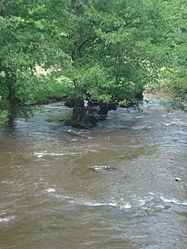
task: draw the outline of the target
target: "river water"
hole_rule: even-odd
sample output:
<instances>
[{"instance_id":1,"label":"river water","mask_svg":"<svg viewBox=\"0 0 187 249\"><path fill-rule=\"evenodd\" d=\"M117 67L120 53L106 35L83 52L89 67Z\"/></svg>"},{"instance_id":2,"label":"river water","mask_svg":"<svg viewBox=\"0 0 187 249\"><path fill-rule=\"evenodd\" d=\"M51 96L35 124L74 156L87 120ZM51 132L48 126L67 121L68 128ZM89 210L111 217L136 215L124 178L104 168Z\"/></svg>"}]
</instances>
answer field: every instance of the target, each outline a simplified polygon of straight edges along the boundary
<instances>
[{"instance_id":1,"label":"river water","mask_svg":"<svg viewBox=\"0 0 187 249\"><path fill-rule=\"evenodd\" d=\"M79 130L65 126L58 122L47 122L48 115L57 115L66 108L61 102L44 106L45 111L35 112L35 115L26 122L24 118L17 118L14 128L1 130L0 135L0 249L120 249L162 249L187 248L187 113L176 111L168 112L165 107L156 100L152 99L149 103L145 102L137 108L119 108L115 111L111 111L107 120L99 123L97 127L90 130ZM177 176L182 181L174 181Z\"/></svg>"}]
</instances>

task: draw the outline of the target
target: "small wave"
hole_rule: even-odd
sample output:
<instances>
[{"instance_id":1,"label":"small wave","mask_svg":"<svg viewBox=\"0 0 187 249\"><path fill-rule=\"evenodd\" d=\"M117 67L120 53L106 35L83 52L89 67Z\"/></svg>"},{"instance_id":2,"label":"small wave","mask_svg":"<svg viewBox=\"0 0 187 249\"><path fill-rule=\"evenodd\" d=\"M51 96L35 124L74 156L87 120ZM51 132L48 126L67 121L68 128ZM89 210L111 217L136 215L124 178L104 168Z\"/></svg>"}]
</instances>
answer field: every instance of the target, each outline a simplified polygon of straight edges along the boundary
<instances>
[{"instance_id":1,"label":"small wave","mask_svg":"<svg viewBox=\"0 0 187 249\"><path fill-rule=\"evenodd\" d=\"M108 207L106 206L111 207L119 208L121 210L126 209L130 209L132 207L130 203L127 202L123 203L119 203L115 201L109 202L98 202L90 200L74 199L72 200L68 200L69 203L83 206L92 207Z\"/></svg>"},{"instance_id":2,"label":"small wave","mask_svg":"<svg viewBox=\"0 0 187 249\"><path fill-rule=\"evenodd\" d=\"M172 124L170 123L164 123L165 126L170 126Z\"/></svg>"},{"instance_id":3,"label":"small wave","mask_svg":"<svg viewBox=\"0 0 187 249\"><path fill-rule=\"evenodd\" d=\"M142 116L136 116L135 119L142 119L144 117Z\"/></svg>"},{"instance_id":4,"label":"small wave","mask_svg":"<svg viewBox=\"0 0 187 249\"><path fill-rule=\"evenodd\" d=\"M104 203L100 202L84 201L82 204L82 205L92 207L107 206L115 207L121 209L129 209L131 208L131 204L129 203L119 204L116 202L102 202Z\"/></svg>"},{"instance_id":5,"label":"small wave","mask_svg":"<svg viewBox=\"0 0 187 249\"><path fill-rule=\"evenodd\" d=\"M97 152L98 154L98 150L92 149L86 149L87 152Z\"/></svg>"},{"instance_id":6,"label":"small wave","mask_svg":"<svg viewBox=\"0 0 187 249\"><path fill-rule=\"evenodd\" d=\"M37 158L41 158L45 156L61 156L74 155L78 155L82 153L79 153L72 152L64 153L56 153L42 152L35 152L34 154Z\"/></svg>"},{"instance_id":7,"label":"small wave","mask_svg":"<svg viewBox=\"0 0 187 249\"><path fill-rule=\"evenodd\" d=\"M122 209L131 209L132 207L130 203L126 203L122 205L121 203L119 206L119 208Z\"/></svg>"},{"instance_id":8,"label":"small wave","mask_svg":"<svg viewBox=\"0 0 187 249\"><path fill-rule=\"evenodd\" d=\"M36 152L36 153L33 154L39 158L42 158L44 156L62 156L65 154L63 153L54 153L40 152L41 153Z\"/></svg>"},{"instance_id":9,"label":"small wave","mask_svg":"<svg viewBox=\"0 0 187 249\"><path fill-rule=\"evenodd\" d=\"M35 156L37 156L37 158L41 158L46 154L42 153L34 153Z\"/></svg>"},{"instance_id":10,"label":"small wave","mask_svg":"<svg viewBox=\"0 0 187 249\"><path fill-rule=\"evenodd\" d=\"M186 127L186 123L182 121L178 120L174 121L172 121L168 123L163 123L163 125L168 126L182 126Z\"/></svg>"},{"instance_id":11,"label":"small wave","mask_svg":"<svg viewBox=\"0 0 187 249\"><path fill-rule=\"evenodd\" d=\"M49 188L45 190L49 193L55 193L56 191L56 189L54 188Z\"/></svg>"},{"instance_id":12,"label":"small wave","mask_svg":"<svg viewBox=\"0 0 187 249\"><path fill-rule=\"evenodd\" d=\"M162 196L160 197L163 202L165 203L169 203L178 205L187 206L187 202L182 202L174 198L170 199L168 199L166 198Z\"/></svg>"},{"instance_id":13,"label":"small wave","mask_svg":"<svg viewBox=\"0 0 187 249\"><path fill-rule=\"evenodd\" d=\"M75 205L81 206L92 207L112 207L117 208L122 210L125 209L130 209L132 207L130 203L123 200L123 198L118 201L117 201L112 198L111 201L105 202L96 201L91 199L79 198L75 198L71 196L65 196L57 194L54 195L59 199L64 200L68 203ZM48 188L48 190L50 189L52 188Z\"/></svg>"},{"instance_id":14,"label":"small wave","mask_svg":"<svg viewBox=\"0 0 187 249\"><path fill-rule=\"evenodd\" d=\"M13 219L15 219L15 216L9 216L11 217L0 218L0 223L6 223Z\"/></svg>"},{"instance_id":15,"label":"small wave","mask_svg":"<svg viewBox=\"0 0 187 249\"><path fill-rule=\"evenodd\" d=\"M135 207L137 208L137 213L140 214L143 212L144 215L146 211L147 212L149 213L152 212L162 211L161 210L170 208L173 209L175 205L185 206L186 209L187 203L187 202L178 200L178 199L173 198L169 199L162 196L154 196L152 192L151 192L148 194L150 195L143 198L136 198L134 199L135 203L139 206Z\"/></svg>"},{"instance_id":16,"label":"small wave","mask_svg":"<svg viewBox=\"0 0 187 249\"><path fill-rule=\"evenodd\" d=\"M71 141L76 142L79 140L75 138L72 138Z\"/></svg>"},{"instance_id":17,"label":"small wave","mask_svg":"<svg viewBox=\"0 0 187 249\"><path fill-rule=\"evenodd\" d=\"M140 206L144 206L146 203L147 202L143 199L140 199L139 198L138 203Z\"/></svg>"},{"instance_id":18,"label":"small wave","mask_svg":"<svg viewBox=\"0 0 187 249\"><path fill-rule=\"evenodd\" d=\"M96 171L101 170L106 170L111 169L111 167L106 165L95 165L90 168Z\"/></svg>"},{"instance_id":19,"label":"small wave","mask_svg":"<svg viewBox=\"0 0 187 249\"><path fill-rule=\"evenodd\" d=\"M87 137L88 139L89 135L89 132L81 131L77 131L72 129L68 129L67 132L69 135L80 137Z\"/></svg>"},{"instance_id":20,"label":"small wave","mask_svg":"<svg viewBox=\"0 0 187 249\"><path fill-rule=\"evenodd\" d=\"M145 128L144 126L136 126L131 128L134 130L141 130Z\"/></svg>"}]
</instances>

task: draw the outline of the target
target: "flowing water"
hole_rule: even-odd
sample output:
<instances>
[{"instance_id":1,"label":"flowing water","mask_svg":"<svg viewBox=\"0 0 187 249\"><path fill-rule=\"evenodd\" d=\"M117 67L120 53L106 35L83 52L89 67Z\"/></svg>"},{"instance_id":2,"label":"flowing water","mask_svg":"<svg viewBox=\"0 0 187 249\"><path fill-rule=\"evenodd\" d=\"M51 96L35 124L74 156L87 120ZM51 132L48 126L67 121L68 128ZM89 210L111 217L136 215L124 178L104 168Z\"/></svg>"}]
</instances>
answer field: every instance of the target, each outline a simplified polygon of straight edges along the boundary
<instances>
[{"instance_id":1,"label":"flowing water","mask_svg":"<svg viewBox=\"0 0 187 249\"><path fill-rule=\"evenodd\" d=\"M47 122L48 114L57 115L62 111L66 109L62 103L48 104L45 108L45 112L37 112L27 122L21 118L16 119L14 127L0 131L0 249L135 249L139 248L154 249L179 249L187 248L187 113L180 111L169 112L157 101L152 99L149 103L145 102L137 108L119 109L115 111L111 111L107 120L99 123L97 127L90 130L78 130L64 126L58 122ZM180 177L182 181L175 181L176 177Z\"/></svg>"}]
</instances>

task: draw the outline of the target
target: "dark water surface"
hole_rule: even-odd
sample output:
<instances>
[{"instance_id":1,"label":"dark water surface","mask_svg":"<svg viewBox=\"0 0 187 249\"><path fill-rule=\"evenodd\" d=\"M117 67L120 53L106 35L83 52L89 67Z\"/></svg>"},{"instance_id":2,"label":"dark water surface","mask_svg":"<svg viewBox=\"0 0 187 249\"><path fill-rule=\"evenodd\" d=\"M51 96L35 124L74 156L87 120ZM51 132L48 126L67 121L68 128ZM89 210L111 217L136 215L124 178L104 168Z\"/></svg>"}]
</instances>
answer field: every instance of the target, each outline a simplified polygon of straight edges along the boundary
<instances>
[{"instance_id":1,"label":"dark water surface","mask_svg":"<svg viewBox=\"0 0 187 249\"><path fill-rule=\"evenodd\" d=\"M60 122L47 122L47 113L55 115L65 109L62 102L45 106L45 113L38 112L27 122L23 119L17 119L13 129L0 131L0 249L135 249L139 248L154 249L179 249L187 248L187 113L180 111L167 112L164 107L154 99L136 109L124 109L120 108L116 111L111 111L108 120L100 123L93 130L78 130L68 127L64 127ZM180 177L182 181L176 182L174 177Z\"/></svg>"}]
</instances>

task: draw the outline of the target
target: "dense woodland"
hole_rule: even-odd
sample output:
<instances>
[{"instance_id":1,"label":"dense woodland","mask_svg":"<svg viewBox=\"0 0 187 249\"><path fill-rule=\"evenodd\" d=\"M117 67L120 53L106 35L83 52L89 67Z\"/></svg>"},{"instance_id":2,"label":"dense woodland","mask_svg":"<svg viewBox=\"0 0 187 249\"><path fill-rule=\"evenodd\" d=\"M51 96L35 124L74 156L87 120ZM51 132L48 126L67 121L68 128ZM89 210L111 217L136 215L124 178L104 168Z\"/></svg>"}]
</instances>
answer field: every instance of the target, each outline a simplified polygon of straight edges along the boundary
<instances>
[{"instance_id":1,"label":"dense woodland","mask_svg":"<svg viewBox=\"0 0 187 249\"><path fill-rule=\"evenodd\" d=\"M65 98L67 105L74 109L71 121L85 123L86 119L102 119L113 106L120 102L127 106L131 105L141 98L144 90L164 93L173 97L185 98L187 93L186 70L187 53L186 36L186 25L187 5L185 0L47 0L0 0L0 121L7 119L14 108L18 105L28 106ZM88 99L90 105L99 105L100 109L96 116L85 117L83 99Z\"/></svg>"}]
</instances>

